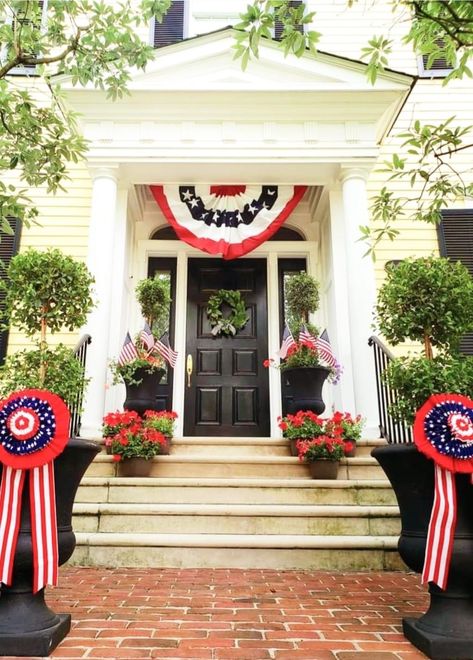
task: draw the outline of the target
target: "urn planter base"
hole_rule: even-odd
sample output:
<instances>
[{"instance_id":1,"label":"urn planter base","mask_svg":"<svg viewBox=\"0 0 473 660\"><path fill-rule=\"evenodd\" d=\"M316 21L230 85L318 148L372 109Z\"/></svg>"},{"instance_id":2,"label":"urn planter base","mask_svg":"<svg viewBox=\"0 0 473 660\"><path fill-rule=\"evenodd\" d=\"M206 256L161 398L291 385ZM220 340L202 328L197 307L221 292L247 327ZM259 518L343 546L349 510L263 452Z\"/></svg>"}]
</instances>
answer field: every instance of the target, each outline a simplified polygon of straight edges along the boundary
<instances>
[{"instance_id":1,"label":"urn planter base","mask_svg":"<svg viewBox=\"0 0 473 660\"><path fill-rule=\"evenodd\" d=\"M469 639L463 635L460 639L456 639L450 635L446 636L427 631L421 628L421 619L405 618L403 621L403 632L405 637L415 646L432 660L471 660L473 652L473 635Z\"/></svg>"},{"instance_id":2,"label":"urn planter base","mask_svg":"<svg viewBox=\"0 0 473 660\"><path fill-rule=\"evenodd\" d=\"M71 615L67 614L55 615L56 623L48 628L42 628L38 630L29 632L5 633L0 632L0 656L33 657L37 656L48 657L59 644L68 634L71 628Z\"/></svg>"}]
</instances>

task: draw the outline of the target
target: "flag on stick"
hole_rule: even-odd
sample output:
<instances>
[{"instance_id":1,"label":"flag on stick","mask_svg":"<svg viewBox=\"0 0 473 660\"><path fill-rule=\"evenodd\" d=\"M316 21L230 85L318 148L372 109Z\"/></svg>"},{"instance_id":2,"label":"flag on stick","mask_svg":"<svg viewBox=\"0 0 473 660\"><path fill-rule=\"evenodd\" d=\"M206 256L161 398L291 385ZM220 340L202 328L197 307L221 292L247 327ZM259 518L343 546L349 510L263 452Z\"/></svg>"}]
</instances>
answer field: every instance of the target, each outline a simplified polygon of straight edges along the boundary
<instances>
[{"instance_id":1,"label":"flag on stick","mask_svg":"<svg viewBox=\"0 0 473 660\"><path fill-rule=\"evenodd\" d=\"M146 347L149 352L154 348L155 344L155 340L149 325L146 321L144 327L140 334L140 338L142 342L144 347Z\"/></svg>"},{"instance_id":2,"label":"flag on stick","mask_svg":"<svg viewBox=\"0 0 473 660\"><path fill-rule=\"evenodd\" d=\"M324 330L322 334L315 340L315 344L321 358L331 367L338 367L338 363L334 355L330 344L328 335L327 330Z\"/></svg>"},{"instance_id":3,"label":"flag on stick","mask_svg":"<svg viewBox=\"0 0 473 660\"><path fill-rule=\"evenodd\" d=\"M299 334L299 342L304 341L311 343L316 347L317 341L316 337L310 333L306 325L304 323L301 327Z\"/></svg>"},{"instance_id":4,"label":"flag on stick","mask_svg":"<svg viewBox=\"0 0 473 660\"><path fill-rule=\"evenodd\" d=\"M177 360L178 352L174 351L171 347L169 341L169 336L166 332L160 339L155 342L155 348L162 357L174 368Z\"/></svg>"},{"instance_id":5,"label":"flag on stick","mask_svg":"<svg viewBox=\"0 0 473 660\"><path fill-rule=\"evenodd\" d=\"M123 366L139 356L136 348L128 331L125 340L117 361L120 366Z\"/></svg>"},{"instance_id":6,"label":"flag on stick","mask_svg":"<svg viewBox=\"0 0 473 660\"><path fill-rule=\"evenodd\" d=\"M292 334L286 322L285 325L282 339L282 343L280 349L278 353L281 359L285 359L287 355L288 351L291 346L296 345Z\"/></svg>"}]
</instances>

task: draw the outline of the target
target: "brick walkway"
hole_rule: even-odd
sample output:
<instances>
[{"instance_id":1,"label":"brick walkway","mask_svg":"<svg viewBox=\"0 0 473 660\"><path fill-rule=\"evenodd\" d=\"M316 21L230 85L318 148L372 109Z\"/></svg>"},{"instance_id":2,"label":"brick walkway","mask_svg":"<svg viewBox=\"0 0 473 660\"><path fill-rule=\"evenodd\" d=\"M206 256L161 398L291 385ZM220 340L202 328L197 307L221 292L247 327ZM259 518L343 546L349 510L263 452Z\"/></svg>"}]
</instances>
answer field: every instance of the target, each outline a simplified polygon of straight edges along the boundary
<instances>
[{"instance_id":1,"label":"brick walkway","mask_svg":"<svg viewBox=\"0 0 473 660\"><path fill-rule=\"evenodd\" d=\"M251 660L275 658L281 660L385 660L426 658L405 640L401 632L401 618L405 615L416 615L426 610L427 594L416 575L400 573L340 573L262 570L208 569L121 569L68 568L62 570L59 589L49 591L48 602L56 612L71 612L73 621L73 630L51 656L56 659L84 658L131 659L139 658L225 659Z\"/></svg>"}]
</instances>

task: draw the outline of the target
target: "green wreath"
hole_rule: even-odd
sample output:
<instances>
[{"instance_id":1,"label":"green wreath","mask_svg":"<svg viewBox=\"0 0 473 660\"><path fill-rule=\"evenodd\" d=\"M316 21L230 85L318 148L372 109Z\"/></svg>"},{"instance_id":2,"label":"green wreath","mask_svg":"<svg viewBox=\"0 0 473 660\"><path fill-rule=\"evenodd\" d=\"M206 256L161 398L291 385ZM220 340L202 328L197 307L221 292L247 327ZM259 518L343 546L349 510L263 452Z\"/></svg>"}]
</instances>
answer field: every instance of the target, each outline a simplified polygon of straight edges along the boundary
<instances>
[{"instance_id":1,"label":"green wreath","mask_svg":"<svg viewBox=\"0 0 473 660\"><path fill-rule=\"evenodd\" d=\"M235 290L231 290L221 289L211 296L208 301L207 308L207 314L212 330L212 335L216 336L220 335L233 336L244 327L249 319L246 312L246 306L239 291ZM231 311L229 316L224 316L222 310L222 304L228 305Z\"/></svg>"}]
</instances>

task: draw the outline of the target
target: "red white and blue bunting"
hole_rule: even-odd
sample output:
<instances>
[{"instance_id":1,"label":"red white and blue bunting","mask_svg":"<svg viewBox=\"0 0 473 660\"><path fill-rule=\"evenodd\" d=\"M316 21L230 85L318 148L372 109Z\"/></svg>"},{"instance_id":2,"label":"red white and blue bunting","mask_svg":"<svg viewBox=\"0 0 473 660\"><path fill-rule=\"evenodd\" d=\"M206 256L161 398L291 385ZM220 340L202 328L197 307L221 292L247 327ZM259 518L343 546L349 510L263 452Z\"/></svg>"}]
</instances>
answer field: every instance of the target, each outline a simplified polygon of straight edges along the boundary
<instances>
[{"instance_id":1,"label":"red white and blue bunting","mask_svg":"<svg viewBox=\"0 0 473 660\"><path fill-rule=\"evenodd\" d=\"M210 254L221 254L224 259L232 260L250 252L273 235L292 212L304 194L306 186L237 185L233 186L220 185L216 186L202 185L167 185L149 187L167 220L175 230L181 240Z\"/></svg>"},{"instance_id":2,"label":"red white and blue bunting","mask_svg":"<svg viewBox=\"0 0 473 660\"><path fill-rule=\"evenodd\" d=\"M456 525L457 507L455 476L456 472L473 474L473 400L461 395L451 394L432 395L417 412L414 425L414 438L417 448L435 462L435 486L434 499L427 537L426 551L422 577L422 582L435 582L442 590L446 588Z\"/></svg>"},{"instance_id":3,"label":"red white and blue bunting","mask_svg":"<svg viewBox=\"0 0 473 660\"><path fill-rule=\"evenodd\" d=\"M26 470L30 470L29 479L30 511L34 568L33 587L34 594L48 584L56 586L58 578L58 549L54 470L53 459L62 452L68 440L70 415L66 404L56 395L44 390L26 389L12 394L0 403L0 461L3 465L2 478L0 486L0 582L7 585L11 584L15 554L20 525L22 494L25 481Z\"/></svg>"}]
</instances>

